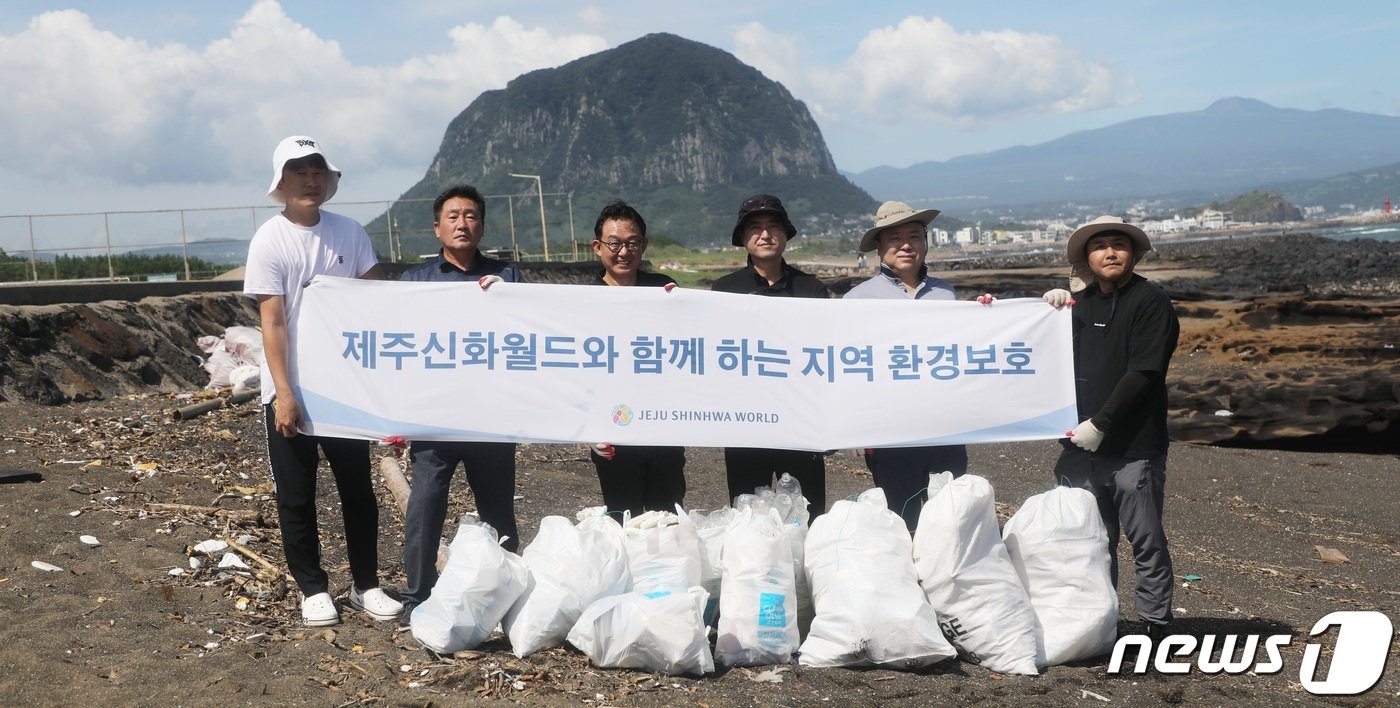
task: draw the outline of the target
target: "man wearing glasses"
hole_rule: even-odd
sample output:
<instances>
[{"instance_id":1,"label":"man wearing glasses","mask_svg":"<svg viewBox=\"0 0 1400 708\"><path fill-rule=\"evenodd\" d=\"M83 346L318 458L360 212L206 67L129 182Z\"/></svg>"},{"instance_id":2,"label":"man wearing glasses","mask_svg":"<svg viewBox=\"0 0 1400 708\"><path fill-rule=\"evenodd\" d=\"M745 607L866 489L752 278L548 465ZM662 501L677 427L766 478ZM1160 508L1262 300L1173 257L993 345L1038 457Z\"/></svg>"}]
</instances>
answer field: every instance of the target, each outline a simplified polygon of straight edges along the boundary
<instances>
[{"instance_id":1,"label":"man wearing glasses","mask_svg":"<svg viewBox=\"0 0 1400 708\"><path fill-rule=\"evenodd\" d=\"M620 518L625 510L635 516L650 510L673 511L676 505L682 503L686 488L683 472L686 460L684 448L676 446L615 446L605 442L594 445L590 455L598 475L602 496L609 513ZM611 286L635 286L675 288L675 281L667 275L643 271L640 267L647 245L645 220L636 209L622 201L612 201L603 208L595 223L592 248L604 267L591 284Z\"/></svg>"},{"instance_id":2,"label":"man wearing glasses","mask_svg":"<svg viewBox=\"0 0 1400 708\"><path fill-rule=\"evenodd\" d=\"M748 250L748 265L716 280L711 287L713 291L783 297L830 298L829 290L819 279L788 264L783 257L787 241L797 233L780 199L771 195L758 193L741 203L731 242ZM730 503L740 494L753 493L756 488L770 486L775 476L788 472L800 483L803 495L808 499L813 518L825 511L825 468L823 454L816 452L759 448L725 448L725 461Z\"/></svg>"}]
</instances>

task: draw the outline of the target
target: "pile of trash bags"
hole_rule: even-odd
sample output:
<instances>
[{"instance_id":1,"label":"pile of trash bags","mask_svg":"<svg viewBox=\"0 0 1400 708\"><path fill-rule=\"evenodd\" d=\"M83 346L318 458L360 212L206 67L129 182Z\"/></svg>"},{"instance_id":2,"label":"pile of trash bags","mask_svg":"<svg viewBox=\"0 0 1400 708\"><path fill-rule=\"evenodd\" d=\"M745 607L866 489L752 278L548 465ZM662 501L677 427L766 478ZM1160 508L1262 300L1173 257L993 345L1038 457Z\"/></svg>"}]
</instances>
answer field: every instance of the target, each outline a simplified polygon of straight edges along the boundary
<instances>
[{"instance_id":1,"label":"pile of trash bags","mask_svg":"<svg viewBox=\"0 0 1400 708\"><path fill-rule=\"evenodd\" d=\"M196 344L206 355L201 362L203 367L211 376L206 388L222 388L232 386L235 394L259 388L261 367L264 359L262 336L259 329L243 326L232 326L227 328L222 336L209 335L197 338Z\"/></svg>"},{"instance_id":2,"label":"pile of trash bags","mask_svg":"<svg viewBox=\"0 0 1400 708\"><path fill-rule=\"evenodd\" d=\"M500 547L494 530L470 514L462 518L438 585L409 618L414 638L441 655L471 649L501 628L517 657L567 643L587 655L596 666L702 676L720 666L787 664L912 669L955 658L1004 674L1035 674L1046 667L1108 653L1116 637L1118 599L1111 580L1106 531L1090 492L1063 486L1029 498L1002 530L998 527L991 484L983 477L945 473L930 476L929 497L912 538L878 487L834 504L829 512L811 521L797 482L785 474L773 488L736 498L733 507L710 511L649 512L617 521L601 507L584 509L572 520L559 516L545 517L535 538L519 556Z\"/></svg>"}]
</instances>

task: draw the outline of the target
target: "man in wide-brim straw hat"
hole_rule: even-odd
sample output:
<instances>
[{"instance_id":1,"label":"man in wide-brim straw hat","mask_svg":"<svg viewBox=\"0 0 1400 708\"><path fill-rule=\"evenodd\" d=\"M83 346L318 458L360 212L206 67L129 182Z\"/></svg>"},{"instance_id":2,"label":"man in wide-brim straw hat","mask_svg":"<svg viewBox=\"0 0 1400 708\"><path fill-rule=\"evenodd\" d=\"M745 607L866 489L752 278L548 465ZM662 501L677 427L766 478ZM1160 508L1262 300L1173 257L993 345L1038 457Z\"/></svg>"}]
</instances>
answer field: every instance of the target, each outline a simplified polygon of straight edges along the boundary
<instances>
[{"instance_id":1,"label":"man in wide-brim straw hat","mask_svg":"<svg viewBox=\"0 0 1400 708\"><path fill-rule=\"evenodd\" d=\"M1061 442L1064 448L1054 470L1055 478L1094 492L1108 533L1113 579L1117 583L1117 548L1120 529L1132 545L1136 575L1136 610L1154 639L1165 634L1172 617L1173 569L1162 519L1168 443L1166 373L1179 336L1179 323L1169 296L1133 270L1152 245L1143 230L1115 216L1101 216L1075 230L1067 243L1067 256L1074 275L1073 344L1079 419L1083 421ZM1070 292L1052 289L1044 298L1056 307L1068 304Z\"/></svg>"},{"instance_id":2,"label":"man in wide-brim straw hat","mask_svg":"<svg viewBox=\"0 0 1400 708\"><path fill-rule=\"evenodd\" d=\"M888 200L877 209L873 227L865 232L859 244L860 252L876 251L880 271L873 277L855 286L845 295L845 299L881 299L939 301L954 301L956 297L952 285L929 274L926 262L928 247L928 226L940 212L934 209L917 210L904 202ZM957 477L967 472L968 460L966 448L962 445L891 448L874 448L866 450L866 462L872 473L876 485L884 491L889 508L903 517L909 530L913 532L926 497L929 474L950 471Z\"/></svg>"}]
</instances>

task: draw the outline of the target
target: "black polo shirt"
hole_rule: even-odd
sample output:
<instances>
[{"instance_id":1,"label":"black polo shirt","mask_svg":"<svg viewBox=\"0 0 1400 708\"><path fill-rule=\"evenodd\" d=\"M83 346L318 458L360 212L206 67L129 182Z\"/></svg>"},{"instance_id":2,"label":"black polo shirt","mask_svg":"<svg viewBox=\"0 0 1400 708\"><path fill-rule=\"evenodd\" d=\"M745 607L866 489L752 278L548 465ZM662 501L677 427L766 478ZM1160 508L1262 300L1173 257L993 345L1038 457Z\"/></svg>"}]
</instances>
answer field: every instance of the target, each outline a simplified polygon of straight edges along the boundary
<instances>
[{"instance_id":1,"label":"black polo shirt","mask_svg":"<svg viewBox=\"0 0 1400 708\"><path fill-rule=\"evenodd\" d=\"M1080 419L1112 419L1097 453L1132 459L1145 459L1165 454L1168 446L1166 373L1179 338L1179 322L1170 298L1159 287L1134 273L1124 285L1108 293L1101 292L1096 284L1077 296L1072 312L1076 389ZM1115 390L1127 372L1137 372L1148 378L1140 391L1125 400L1111 400Z\"/></svg>"},{"instance_id":2,"label":"black polo shirt","mask_svg":"<svg viewBox=\"0 0 1400 708\"><path fill-rule=\"evenodd\" d=\"M507 282L526 282L517 264L486 256L478 251L470 268L463 270L444 258L441 248L434 258L409 268L402 273L399 280L416 282L433 281L475 281L487 275L497 275Z\"/></svg>"},{"instance_id":3,"label":"black polo shirt","mask_svg":"<svg viewBox=\"0 0 1400 708\"><path fill-rule=\"evenodd\" d=\"M801 271L784 261L782 278L770 285L765 277L757 273L752 264L721 277L714 282L711 287L712 291L771 296L827 299L831 296L828 288L816 277Z\"/></svg>"},{"instance_id":4,"label":"black polo shirt","mask_svg":"<svg viewBox=\"0 0 1400 708\"><path fill-rule=\"evenodd\" d=\"M666 285L675 283L674 279L667 275L639 270L636 275L636 279L635 286L650 287L663 287ZM606 270L605 269L598 271L595 279L589 284L606 286L610 284L605 281L604 277Z\"/></svg>"}]
</instances>

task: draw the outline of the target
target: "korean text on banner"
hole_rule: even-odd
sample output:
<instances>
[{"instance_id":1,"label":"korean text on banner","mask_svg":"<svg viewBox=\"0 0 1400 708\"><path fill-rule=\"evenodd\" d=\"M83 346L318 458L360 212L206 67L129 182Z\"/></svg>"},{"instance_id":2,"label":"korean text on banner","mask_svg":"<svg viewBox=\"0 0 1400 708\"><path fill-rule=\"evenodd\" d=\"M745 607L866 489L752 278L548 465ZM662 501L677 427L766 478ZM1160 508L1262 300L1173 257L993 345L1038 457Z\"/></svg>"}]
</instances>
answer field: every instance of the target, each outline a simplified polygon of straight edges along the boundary
<instances>
[{"instance_id":1,"label":"korean text on banner","mask_svg":"<svg viewBox=\"0 0 1400 708\"><path fill-rule=\"evenodd\" d=\"M291 362L309 434L374 439L392 435L421 440L498 441L760 447L812 450L946 444L1059 438L1076 424L1069 310L1055 310L1036 298L993 303L763 298L698 290L500 283L484 291L474 283L364 281L321 276L309 283L296 322L298 337Z\"/></svg>"}]
</instances>

